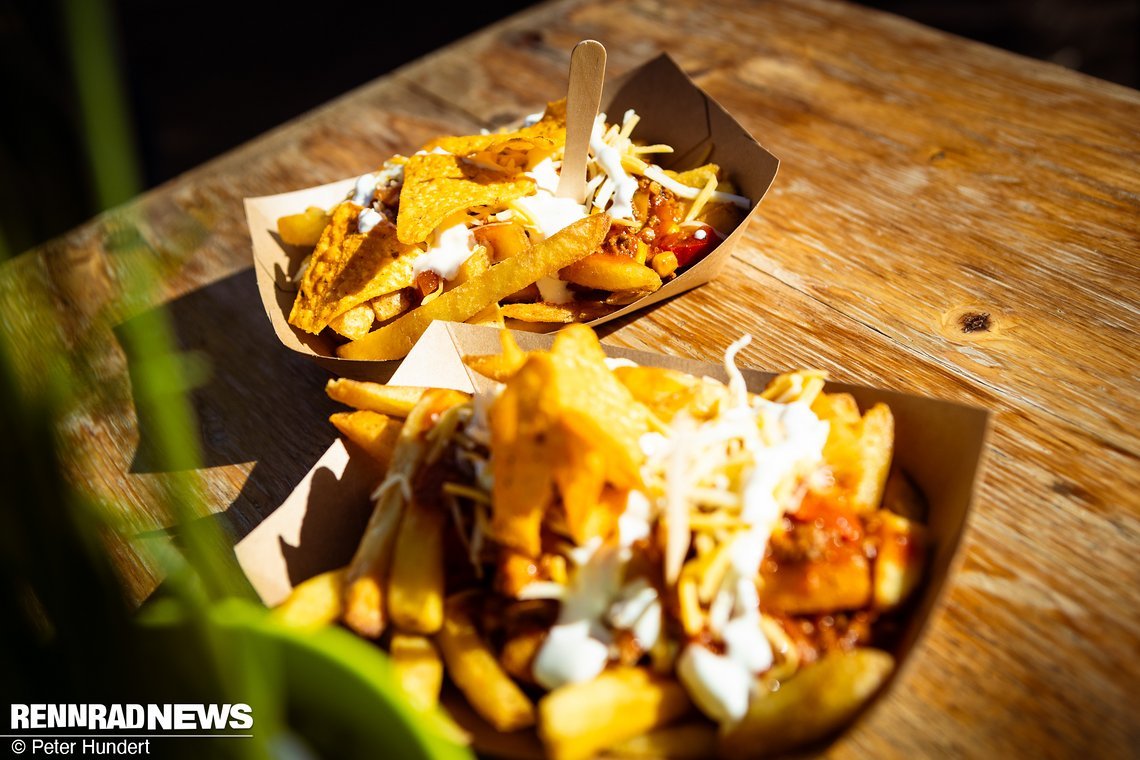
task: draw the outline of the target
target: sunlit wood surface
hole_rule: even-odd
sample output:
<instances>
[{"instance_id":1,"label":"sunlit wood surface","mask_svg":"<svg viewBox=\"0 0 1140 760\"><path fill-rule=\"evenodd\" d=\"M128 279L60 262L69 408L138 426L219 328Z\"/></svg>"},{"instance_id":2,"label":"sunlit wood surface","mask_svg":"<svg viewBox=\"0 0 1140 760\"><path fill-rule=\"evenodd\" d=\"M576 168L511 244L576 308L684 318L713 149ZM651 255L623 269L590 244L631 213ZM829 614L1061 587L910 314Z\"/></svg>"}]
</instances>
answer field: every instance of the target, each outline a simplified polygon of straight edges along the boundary
<instances>
[{"instance_id":1,"label":"sunlit wood surface","mask_svg":"<svg viewBox=\"0 0 1140 760\"><path fill-rule=\"evenodd\" d=\"M96 378L62 426L66 465L77 483L121 512L129 535L147 535L168 525L159 498L171 477L147 461L148 425L137 420L125 353L112 326L167 303L181 346L209 362L212 374L192 391L206 466L200 473L209 504L240 537L278 504L333 439L321 370L278 346L256 294L241 200L355 175L436 135L504 124L561 95L572 43L593 37L607 44L611 73L620 74L665 49L783 162L778 179L738 253L720 280L622 324L605 338L611 343L713 360L743 331L757 338L741 355L745 364L766 368L820 367L841 379L978 404L995 412L988 467L947 603L889 698L830 751L836 757L1124 757L1140 747L1136 702L1140 687L1140 351L1137 347L1140 268L1140 93L853 6L821 2L570 0L543 5L362 87L0 268L0 321L29 365L44 363L45 335L62 341ZM135 600L151 592L155 574L128 543L112 538L112 550ZM143 303L124 303L123 289L144 259L160 270L159 292Z\"/></svg>"}]
</instances>

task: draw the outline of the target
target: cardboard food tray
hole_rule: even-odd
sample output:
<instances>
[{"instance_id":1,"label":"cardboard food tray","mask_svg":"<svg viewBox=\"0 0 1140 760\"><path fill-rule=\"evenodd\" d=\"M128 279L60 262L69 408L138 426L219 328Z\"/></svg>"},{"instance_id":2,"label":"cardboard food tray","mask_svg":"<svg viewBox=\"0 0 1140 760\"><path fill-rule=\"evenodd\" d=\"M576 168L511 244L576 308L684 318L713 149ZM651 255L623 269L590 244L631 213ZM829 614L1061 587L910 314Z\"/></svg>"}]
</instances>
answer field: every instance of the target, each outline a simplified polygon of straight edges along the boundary
<instances>
[{"instance_id":1,"label":"cardboard food tray","mask_svg":"<svg viewBox=\"0 0 1140 760\"><path fill-rule=\"evenodd\" d=\"M724 176L735 184L738 192L753 201L747 217L709 255L655 292L588 324L595 326L623 316L710 281L718 274L744 233L776 175L779 161L684 73L666 53L622 77L606 84L601 104L611 121L632 107L642 117L635 132L638 139L647 143L665 143L674 147L675 153L653 157L664 168L688 169L699 163L712 162L720 164ZM399 364L399 360L382 362L339 359L333 342L323 335L311 335L288 324L288 317L297 291L290 281L309 249L284 244L277 235L277 218L315 206L328 209L345 199L356 178L289 193L244 199L251 239L256 277L263 305L280 341L289 349L313 358L319 365L340 376L385 380ZM361 166L362 173L375 167ZM419 147L408 145L409 152Z\"/></svg>"},{"instance_id":2,"label":"cardboard food tray","mask_svg":"<svg viewBox=\"0 0 1140 760\"><path fill-rule=\"evenodd\" d=\"M876 402L887 402L895 418L895 461L919 485L929 504L927 526L931 549L925 578L904 622L895 655L898 661L891 682L907 662L956 565L956 555L973 499L980 483L989 412L974 407L885 390L829 382L827 392L850 392L864 410ZM367 455L339 440L331 446L282 505L235 547L238 561L262 600L271 607L284 600L294 585L318 573L347 564L355 550L371 510L369 494L383 475ZM431 326L392 377L392 384L452 388L470 393L490 382L466 369L461 360L463 355L499 353L497 329L464 324L437 322ZM473 733L478 750L509 758L534 756L537 746L533 733L505 735L495 733L462 704L455 717ZM608 356L630 359L642 365L664 367L725 380L724 366L604 345ZM518 343L525 349L547 348L553 341L551 334L515 333ZM742 368L750 391L761 391L773 374Z\"/></svg>"}]
</instances>

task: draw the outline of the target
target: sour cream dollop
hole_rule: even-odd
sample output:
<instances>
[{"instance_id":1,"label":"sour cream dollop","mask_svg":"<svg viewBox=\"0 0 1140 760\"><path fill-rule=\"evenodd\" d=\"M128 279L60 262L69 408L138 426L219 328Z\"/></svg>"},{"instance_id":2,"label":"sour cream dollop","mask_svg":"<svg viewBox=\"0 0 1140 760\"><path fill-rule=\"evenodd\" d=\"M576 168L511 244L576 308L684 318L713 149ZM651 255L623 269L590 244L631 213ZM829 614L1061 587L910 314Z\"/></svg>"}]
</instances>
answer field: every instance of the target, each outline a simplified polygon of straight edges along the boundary
<instances>
[{"instance_id":1,"label":"sour cream dollop","mask_svg":"<svg viewBox=\"0 0 1140 760\"><path fill-rule=\"evenodd\" d=\"M449 281L455 279L461 266L468 260L474 251L475 245L474 236L464 224L459 224L436 231L431 245L425 254L417 258L413 264L413 273L416 277L423 272L430 271Z\"/></svg>"}]
</instances>

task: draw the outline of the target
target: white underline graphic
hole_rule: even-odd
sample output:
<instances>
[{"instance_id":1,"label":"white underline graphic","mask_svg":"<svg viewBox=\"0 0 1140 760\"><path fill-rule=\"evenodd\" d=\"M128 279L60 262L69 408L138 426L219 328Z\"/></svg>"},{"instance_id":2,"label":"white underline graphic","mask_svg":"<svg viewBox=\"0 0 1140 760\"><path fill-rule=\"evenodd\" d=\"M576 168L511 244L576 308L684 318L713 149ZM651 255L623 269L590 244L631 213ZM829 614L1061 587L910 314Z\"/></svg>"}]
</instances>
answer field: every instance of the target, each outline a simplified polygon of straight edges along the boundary
<instances>
[{"instance_id":1,"label":"white underline graphic","mask_svg":"<svg viewBox=\"0 0 1140 760\"><path fill-rule=\"evenodd\" d=\"M39 738L80 738L103 739L144 738L252 738L254 734L201 734L154 733L150 734L81 734L59 735L37 734L0 734L0 738L34 739Z\"/></svg>"}]
</instances>

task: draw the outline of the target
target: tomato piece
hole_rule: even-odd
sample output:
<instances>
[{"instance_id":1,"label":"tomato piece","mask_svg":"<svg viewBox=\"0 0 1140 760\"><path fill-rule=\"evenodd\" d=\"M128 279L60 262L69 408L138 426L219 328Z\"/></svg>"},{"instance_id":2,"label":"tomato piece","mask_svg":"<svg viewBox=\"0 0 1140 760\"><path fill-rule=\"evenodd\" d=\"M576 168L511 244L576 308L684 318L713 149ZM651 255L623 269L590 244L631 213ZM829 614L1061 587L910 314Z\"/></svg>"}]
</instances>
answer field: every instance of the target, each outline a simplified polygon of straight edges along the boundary
<instances>
[{"instance_id":1,"label":"tomato piece","mask_svg":"<svg viewBox=\"0 0 1140 760\"><path fill-rule=\"evenodd\" d=\"M661 250L671 250L676 256L679 268L683 268L701 259L719 243L719 237L713 228L705 224L698 228L684 230L663 237L657 245Z\"/></svg>"}]
</instances>

